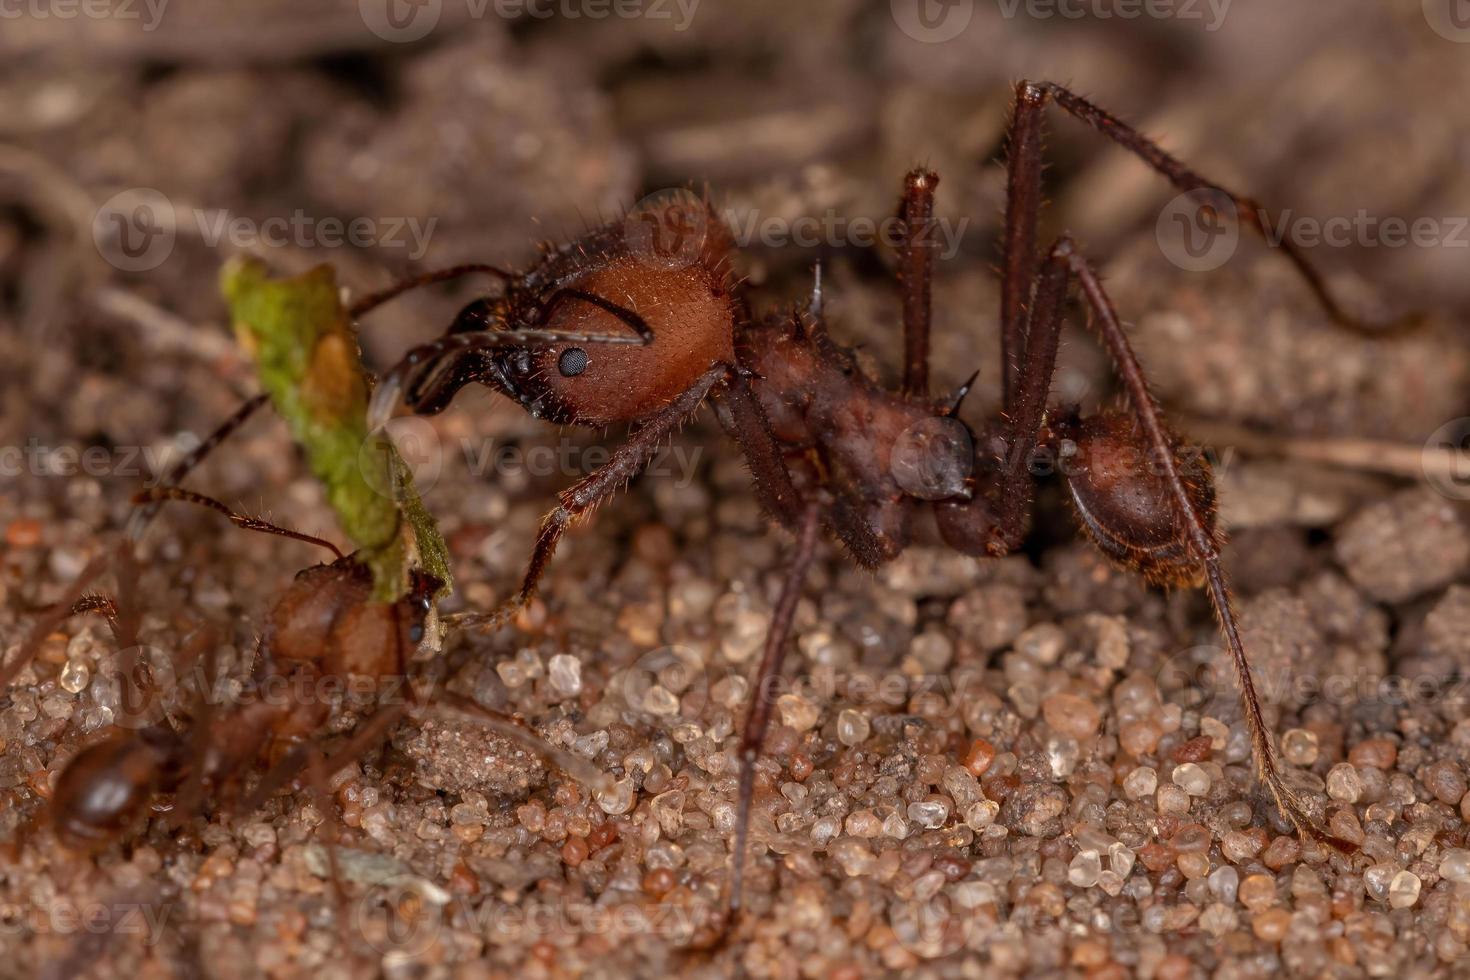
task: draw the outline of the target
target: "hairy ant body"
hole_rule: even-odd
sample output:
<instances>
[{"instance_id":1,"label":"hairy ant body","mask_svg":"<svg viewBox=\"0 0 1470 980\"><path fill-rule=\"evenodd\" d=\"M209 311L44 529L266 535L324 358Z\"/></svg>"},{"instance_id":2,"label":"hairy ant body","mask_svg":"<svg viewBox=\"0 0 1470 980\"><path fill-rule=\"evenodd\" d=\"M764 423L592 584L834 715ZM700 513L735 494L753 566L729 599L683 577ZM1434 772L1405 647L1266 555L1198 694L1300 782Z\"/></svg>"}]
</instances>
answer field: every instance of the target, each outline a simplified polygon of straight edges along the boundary
<instances>
[{"instance_id":1,"label":"hairy ant body","mask_svg":"<svg viewBox=\"0 0 1470 980\"><path fill-rule=\"evenodd\" d=\"M757 496L772 520L796 534L796 550L774 613L740 745L739 805L728 909L738 911L757 758L771 711L761 693L780 668L802 582L822 530L840 540L858 563L873 568L896 557L911 541L915 513L930 506L945 544L968 555L1002 556L1017 550L1026 534L1033 498L1032 458L1041 449L1067 460L1065 483L1082 525L1104 555L1158 585L1205 586L1235 664L1259 776L1298 832L1349 852L1354 847L1324 832L1285 782L1257 698L1221 563L1211 472L1199 455L1186 454L1166 428L1116 313L1096 273L1067 236L1041 251L1036 240L1041 194L1041 131L1045 106L1051 101L1144 161L1183 192L1206 190L1229 201L1242 220L1264 234L1265 212L1254 200L1223 190L1099 107L1055 84L1022 82L1016 88L1008 137L1008 181L1001 310L1003 403L999 417L974 429L957 419L967 385L939 401L927 393L932 249L924 236L932 215L937 176L920 169L908 174L899 212L907 236L899 258L906 360L901 391L885 390L829 337L822 319L820 277L806 315L777 315L753 322L728 276L730 242L707 203L678 199L655 204L548 255L520 276L487 266L465 266L402 283L385 295L470 272L490 272L505 281L502 295L468 305L441 340L411 351L375 393L372 422L384 422L400 397L417 414L437 413L470 381L489 386L549 421L596 426L628 422L634 432L602 468L561 493L558 505L545 516L521 590L495 612L463 615L466 625L498 626L530 599L563 531L638 474L661 441L709 399L749 464ZM1086 417L1047 408L1065 303L1074 284L1121 379L1129 409ZM1279 244L1332 319L1349 330L1376 332L1341 309L1290 236ZM617 336L625 346L588 348L580 339L545 340L546 331ZM649 255L644 227L678 232L673 249Z\"/></svg>"}]
</instances>

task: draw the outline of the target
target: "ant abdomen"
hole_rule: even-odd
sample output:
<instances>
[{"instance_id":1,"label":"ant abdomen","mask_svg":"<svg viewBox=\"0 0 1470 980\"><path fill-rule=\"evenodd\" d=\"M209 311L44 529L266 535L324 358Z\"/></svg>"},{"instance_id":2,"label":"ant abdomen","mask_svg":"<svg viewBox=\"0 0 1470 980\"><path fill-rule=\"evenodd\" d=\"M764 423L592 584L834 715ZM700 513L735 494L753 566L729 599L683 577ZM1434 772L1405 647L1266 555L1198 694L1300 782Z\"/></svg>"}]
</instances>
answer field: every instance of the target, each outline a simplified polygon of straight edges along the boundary
<instances>
[{"instance_id":1,"label":"ant abdomen","mask_svg":"<svg viewBox=\"0 0 1470 980\"><path fill-rule=\"evenodd\" d=\"M1132 416L1109 411L1086 419L1064 418L1056 426L1060 467L1081 524L1102 552L1118 565L1138 571L1152 584L1196 587L1204 580L1204 570L1193 551L1170 490L1162 460L1155 457ZM1188 494L1209 535L1215 535L1215 494L1211 469L1202 454L1176 451L1174 462Z\"/></svg>"},{"instance_id":2,"label":"ant abdomen","mask_svg":"<svg viewBox=\"0 0 1470 980\"><path fill-rule=\"evenodd\" d=\"M86 748L71 759L58 777L50 807L52 824L59 840L68 848L86 853L100 850L128 830L143 814L157 792L176 779L183 744L169 727L150 727L135 732L121 730Z\"/></svg>"}]
</instances>

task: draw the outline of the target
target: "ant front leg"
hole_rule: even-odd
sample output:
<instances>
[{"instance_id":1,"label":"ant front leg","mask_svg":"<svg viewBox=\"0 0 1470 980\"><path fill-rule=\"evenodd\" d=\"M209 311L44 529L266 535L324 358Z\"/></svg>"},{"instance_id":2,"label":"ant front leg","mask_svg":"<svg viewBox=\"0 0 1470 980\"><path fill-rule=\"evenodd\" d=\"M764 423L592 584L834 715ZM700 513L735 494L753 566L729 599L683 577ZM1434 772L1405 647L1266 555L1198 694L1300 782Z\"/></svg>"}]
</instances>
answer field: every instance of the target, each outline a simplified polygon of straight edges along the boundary
<instances>
[{"instance_id":1,"label":"ant front leg","mask_svg":"<svg viewBox=\"0 0 1470 980\"><path fill-rule=\"evenodd\" d=\"M607 463L578 483L559 494L560 504L544 516L523 585L514 597L489 613L464 613L447 619L459 626L482 629L494 629L506 623L530 602L561 537L569 526L619 491L649 463L664 438L692 416L715 387L729 378L732 369L724 364L716 364L708 369L697 381L640 427L625 443L612 453Z\"/></svg>"},{"instance_id":2,"label":"ant front leg","mask_svg":"<svg viewBox=\"0 0 1470 980\"><path fill-rule=\"evenodd\" d=\"M820 527L820 505L815 501L807 503L801 517L796 545L773 616L751 694L751 704L739 746L740 769L736 829L729 907L731 919L739 911L742 899L745 856L754 791L755 766L769 725L773 700L768 689L780 673L804 581L814 556Z\"/></svg>"}]
</instances>

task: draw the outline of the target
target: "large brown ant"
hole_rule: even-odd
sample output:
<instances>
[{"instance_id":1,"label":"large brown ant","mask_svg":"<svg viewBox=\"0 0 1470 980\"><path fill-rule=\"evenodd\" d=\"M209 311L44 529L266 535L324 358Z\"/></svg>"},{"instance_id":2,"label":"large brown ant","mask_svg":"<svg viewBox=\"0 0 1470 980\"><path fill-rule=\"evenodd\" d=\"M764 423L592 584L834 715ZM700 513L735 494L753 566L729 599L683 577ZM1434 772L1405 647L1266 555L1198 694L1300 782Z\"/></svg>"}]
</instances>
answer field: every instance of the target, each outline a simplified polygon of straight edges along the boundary
<instances>
[{"instance_id":1,"label":"large brown ant","mask_svg":"<svg viewBox=\"0 0 1470 980\"><path fill-rule=\"evenodd\" d=\"M488 266L464 266L409 281L369 300L470 272L486 272L504 281L501 293L466 306L441 340L415 349L387 375L374 398L374 422L386 420L400 398L416 413L437 413L470 381L496 389L548 421L593 426L628 423L634 432L603 467L564 491L544 519L519 593L495 612L464 615L466 625L496 626L529 601L564 530L624 487L646 464L659 444L709 399L748 462L758 499L773 520L796 535L796 547L773 616L739 749L741 767L729 910L738 912L757 759L772 707L762 693L780 669L802 583L821 531L836 536L860 565L873 568L893 559L911 542L916 512L928 505L947 546L975 556L1005 556L1023 544L1033 503L1033 456L1042 451L1062 460L1065 484L1083 526L1105 556L1159 586L1205 586L1234 662L1258 772L1285 817L1303 834L1347 851L1353 846L1326 833L1284 779L1252 680L1221 561L1211 470L1198 454L1186 454L1165 425L1117 314L1094 269L1065 234L1041 252L1036 241L1042 190L1041 132L1045 107L1051 101L1142 160L1182 191L1214 194L1264 237L1267 217L1256 201L1222 189L1098 106L1053 83L1018 83L1009 124L1001 302L1002 405L999 417L971 428L957 417L968 383L953 396L935 400L927 391L932 241L926 241L938 177L920 168L908 175L898 212L906 235L899 256L905 359L902 390L885 390L830 338L822 318L820 280L806 314L752 319L729 270L732 242L708 205L689 194L658 202L548 254L518 275ZM1047 408L1065 305L1074 283L1122 382L1129 409L1084 417ZM1342 310L1290 236L1278 244L1334 322L1358 332L1375 332ZM617 336L623 347L539 339L546 330ZM663 249L649 249L648 229L673 236Z\"/></svg>"}]
</instances>

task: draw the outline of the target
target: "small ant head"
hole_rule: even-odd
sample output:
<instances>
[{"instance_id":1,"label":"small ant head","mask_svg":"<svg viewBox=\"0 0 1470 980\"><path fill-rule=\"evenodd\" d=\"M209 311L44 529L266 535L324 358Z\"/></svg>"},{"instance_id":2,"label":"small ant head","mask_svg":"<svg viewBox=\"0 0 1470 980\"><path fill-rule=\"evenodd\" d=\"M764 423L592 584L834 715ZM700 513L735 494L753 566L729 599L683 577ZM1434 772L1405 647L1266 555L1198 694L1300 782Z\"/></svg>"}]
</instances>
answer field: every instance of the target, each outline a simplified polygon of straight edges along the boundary
<instances>
[{"instance_id":1,"label":"small ant head","mask_svg":"<svg viewBox=\"0 0 1470 980\"><path fill-rule=\"evenodd\" d=\"M644 343L611 343L595 340L531 340L495 348L464 351L419 380L409 392L408 403L421 414L442 409L461 386L474 381L507 395L536 417L561 424L598 426L644 419L673 400L714 363L733 360L733 334L740 313L729 282L728 259L731 246L727 229L702 200L675 195L667 202L648 205L544 257L538 265L514 281L501 298L475 300L460 312L448 334L491 331L544 331L595 338L646 338ZM651 238L670 224L681 228L680 249L669 255L656 250Z\"/></svg>"},{"instance_id":2,"label":"small ant head","mask_svg":"<svg viewBox=\"0 0 1470 980\"><path fill-rule=\"evenodd\" d=\"M58 778L51 804L51 819L58 838L67 848L84 852L98 851L127 830L144 813L169 767L176 763L179 749L178 737L167 728L146 728L136 732L119 731L81 751L69 761Z\"/></svg>"},{"instance_id":3,"label":"small ant head","mask_svg":"<svg viewBox=\"0 0 1470 980\"><path fill-rule=\"evenodd\" d=\"M416 648L425 638L428 620L434 608L434 598L443 588L444 582L436 576L417 568L413 573L410 591L401 602L405 613L402 617L404 637L409 647Z\"/></svg>"}]
</instances>

